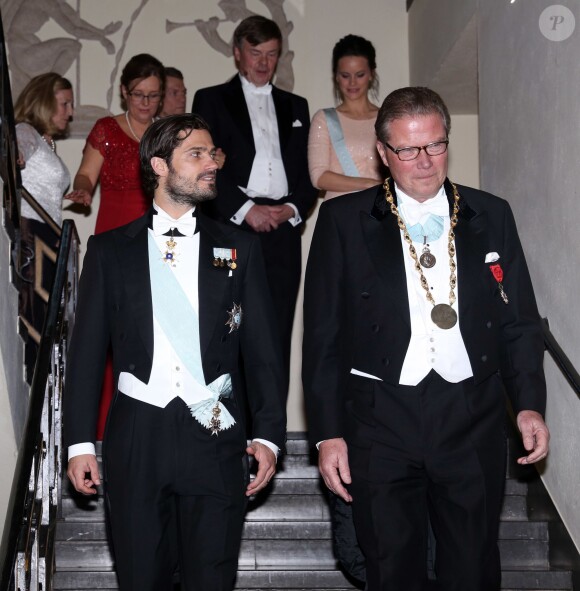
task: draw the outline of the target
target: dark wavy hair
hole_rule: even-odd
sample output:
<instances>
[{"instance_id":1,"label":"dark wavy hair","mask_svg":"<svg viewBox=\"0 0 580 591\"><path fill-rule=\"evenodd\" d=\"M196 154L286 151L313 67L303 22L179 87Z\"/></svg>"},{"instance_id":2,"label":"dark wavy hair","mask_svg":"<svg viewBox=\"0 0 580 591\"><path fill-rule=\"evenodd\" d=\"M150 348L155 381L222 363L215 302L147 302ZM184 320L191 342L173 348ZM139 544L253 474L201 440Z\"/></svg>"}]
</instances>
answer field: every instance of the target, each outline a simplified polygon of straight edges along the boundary
<instances>
[{"instance_id":1,"label":"dark wavy hair","mask_svg":"<svg viewBox=\"0 0 580 591\"><path fill-rule=\"evenodd\" d=\"M332 54L332 61L333 85L335 98L339 103L342 99L336 79L338 71L338 63L341 58L354 56L357 57L362 57L366 59L372 74L372 78L370 90L374 98L378 100L379 84L379 79L376 73L376 52L372 43L363 37L353 34L349 34L342 38L335 44Z\"/></svg>"},{"instance_id":2,"label":"dark wavy hair","mask_svg":"<svg viewBox=\"0 0 580 591\"><path fill-rule=\"evenodd\" d=\"M174 150L195 130L209 130L209 125L198 115L194 113L185 113L187 114L174 115L161 118L151 124L144 134L139 144L140 160L140 169L142 188L146 195L152 198L155 190L158 186L158 176L152 168L151 161L152 157L160 157L171 167Z\"/></svg>"},{"instance_id":3,"label":"dark wavy hair","mask_svg":"<svg viewBox=\"0 0 580 591\"><path fill-rule=\"evenodd\" d=\"M233 35L233 46L241 49L243 40L246 39L251 46L255 46L273 39L279 40L281 49L282 43L282 34L278 25L272 20L259 15L256 15L244 18L236 28Z\"/></svg>"},{"instance_id":4,"label":"dark wavy hair","mask_svg":"<svg viewBox=\"0 0 580 591\"><path fill-rule=\"evenodd\" d=\"M46 134L52 137L66 137L68 133L68 127L64 132L56 127L52 121L57 109L56 93L61 90L71 90L72 86L69 80L54 72L50 72L34 77L29 81L20 94L14 107L15 123L27 122L41 135Z\"/></svg>"},{"instance_id":5,"label":"dark wavy hair","mask_svg":"<svg viewBox=\"0 0 580 591\"><path fill-rule=\"evenodd\" d=\"M121 74L120 84L125 87L130 93L136 85L143 80L149 77L154 76L160 80L162 93L164 92L165 84L165 69L162 63L152 55L145 53L134 55L124 67ZM121 92L121 106L123 110L127 110L127 103Z\"/></svg>"},{"instance_id":6,"label":"dark wavy hair","mask_svg":"<svg viewBox=\"0 0 580 591\"><path fill-rule=\"evenodd\" d=\"M392 121L408 116L422 116L435 114L441 117L447 136L449 136L451 128L451 119L448 109L439 94L426 87L404 87L391 92L385 99L379 110L375 125L376 136L382 142L389 142L389 126Z\"/></svg>"}]
</instances>

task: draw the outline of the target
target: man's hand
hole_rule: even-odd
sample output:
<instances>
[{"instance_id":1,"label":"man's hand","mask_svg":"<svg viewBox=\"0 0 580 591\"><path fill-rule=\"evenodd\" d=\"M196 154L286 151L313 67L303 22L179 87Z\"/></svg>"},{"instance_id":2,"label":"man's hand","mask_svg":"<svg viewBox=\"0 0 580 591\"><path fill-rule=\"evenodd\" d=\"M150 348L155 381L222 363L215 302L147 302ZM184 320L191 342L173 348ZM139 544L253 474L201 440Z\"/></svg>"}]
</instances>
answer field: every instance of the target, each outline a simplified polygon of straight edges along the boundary
<instances>
[{"instance_id":1,"label":"man's hand","mask_svg":"<svg viewBox=\"0 0 580 591\"><path fill-rule=\"evenodd\" d=\"M348 461L348 452L346 442L341 438L333 438L322 442L319 446L319 470L327 487L334 493L347 502L352 502L352 497L342 483L350 484L352 481Z\"/></svg>"},{"instance_id":2,"label":"man's hand","mask_svg":"<svg viewBox=\"0 0 580 591\"><path fill-rule=\"evenodd\" d=\"M265 445L254 440L246 449L246 453L254 457L258 463L258 470L254 479L247 487L246 496L252 496L267 486L276 471L276 457L273 451Z\"/></svg>"},{"instance_id":3,"label":"man's hand","mask_svg":"<svg viewBox=\"0 0 580 591\"><path fill-rule=\"evenodd\" d=\"M277 229L278 223L271 211L271 207L266 205L253 205L248 211L245 216L245 221L257 232L268 232Z\"/></svg>"},{"instance_id":4,"label":"man's hand","mask_svg":"<svg viewBox=\"0 0 580 591\"><path fill-rule=\"evenodd\" d=\"M285 204L281 204L283 205L269 206L269 208L272 216L276 221L278 225L280 225L295 216L295 212L291 206Z\"/></svg>"},{"instance_id":5,"label":"man's hand","mask_svg":"<svg viewBox=\"0 0 580 591\"><path fill-rule=\"evenodd\" d=\"M526 456L518 458L517 462L520 464L531 464L537 462L546 458L549 448L549 440L550 436L549 431L540 413L529 410L523 410L518 413L517 418L517 426L521 433L524 447L530 453Z\"/></svg>"},{"instance_id":6,"label":"man's hand","mask_svg":"<svg viewBox=\"0 0 580 591\"><path fill-rule=\"evenodd\" d=\"M67 474L75 489L79 492L85 495L92 495L97 493L96 488L101 482L98 471L98 466L96 456L89 454L83 454L74 457L69 460ZM86 477L88 473L90 476Z\"/></svg>"}]
</instances>

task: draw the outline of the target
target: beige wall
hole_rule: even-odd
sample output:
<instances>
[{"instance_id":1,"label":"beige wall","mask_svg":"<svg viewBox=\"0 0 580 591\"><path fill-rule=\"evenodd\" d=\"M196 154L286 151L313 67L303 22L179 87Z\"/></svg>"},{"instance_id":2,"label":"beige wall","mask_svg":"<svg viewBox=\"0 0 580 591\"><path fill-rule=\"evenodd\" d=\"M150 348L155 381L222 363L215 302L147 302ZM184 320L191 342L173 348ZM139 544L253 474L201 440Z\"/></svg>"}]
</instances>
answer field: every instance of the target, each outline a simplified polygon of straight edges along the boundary
<instances>
[{"instance_id":1,"label":"beige wall","mask_svg":"<svg viewBox=\"0 0 580 591\"><path fill-rule=\"evenodd\" d=\"M512 4L499 0L479 0L479 53L482 187L508 199L512 205L534 284L540 315L548 317L552 332L577 368L580 355L580 316L577 312L577 295L580 291L580 276L577 271L580 246L577 168L580 139L577 122L580 118L580 79L577 75L577 57L580 52L580 34L577 0L563 0L557 3L576 14L576 25L567 39L550 40L541 33L540 22L550 30L555 20L542 21L542 13L549 6L543 0L529 0ZM548 391L546 419L552 434L550 455L543 469L543 480L572 537L580 549L580 485L578 425L580 421L580 402L548 356L545 363Z\"/></svg>"}]
</instances>

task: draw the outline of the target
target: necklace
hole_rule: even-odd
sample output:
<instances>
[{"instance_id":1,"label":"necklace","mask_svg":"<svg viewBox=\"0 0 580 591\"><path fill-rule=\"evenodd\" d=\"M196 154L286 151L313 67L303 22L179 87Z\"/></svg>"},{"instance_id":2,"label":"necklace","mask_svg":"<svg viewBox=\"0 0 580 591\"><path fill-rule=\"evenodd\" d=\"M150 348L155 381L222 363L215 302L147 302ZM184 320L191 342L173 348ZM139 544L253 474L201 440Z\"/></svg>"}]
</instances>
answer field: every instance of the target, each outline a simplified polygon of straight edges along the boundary
<instances>
[{"instance_id":1,"label":"necklace","mask_svg":"<svg viewBox=\"0 0 580 591\"><path fill-rule=\"evenodd\" d=\"M429 242L437 240L441 237L444 227L444 221L442 216L438 215L430 214L424 225L419 223L409 226L405 218L404 210L399 209L402 218L406 225L407 230L411 238L415 242L423 242L423 248L422 253L419 259L421 265L426 268L431 268L437 263L436 258L430 250Z\"/></svg>"},{"instance_id":2,"label":"necklace","mask_svg":"<svg viewBox=\"0 0 580 591\"><path fill-rule=\"evenodd\" d=\"M141 138L137 136L130 122L128 111L125 111L125 118L130 131L137 142L140 142Z\"/></svg>"},{"instance_id":3,"label":"necklace","mask_svg":"<svg viewBox=\"0 0 580 591\"><path fill-rule=\"evenodd\" d=\"M53 139L50 135L48 139L46 136L42 135L42 139L46 142L53 152L56 152L56 147L54 139Z\"/></svg>"},{"instance_id":4,"label":"necklace","mask_svg":"<svg viewBox=\"0 0 580 591\"><path fill-rule=\"evenodd\" d=\"M458 221L457 215L459 211L458 205L460 197L455 186L452 182L454 197L453 212L450 219L450 227L448 235L448 247L450 274L450 281L449 304L436 304L434 299L430 291L430 287L424 274L417 253L405 224L394 202L389 186L389 178L387 178L383 185L385 192L385 197L390 206L391 211L396 218L400 229L403 233L404 239L409 245L409 252L414 262L414 266L420 277L420 282L422 287L426 292L426 298L433 306L431 313L431 318L434 324L442 329L451 329L457 322L457 313L453 310L452 305L456 302L456 298L454 290L456 286L456 265L454 259L455 253L454 236L454 229Z\"/></svg>"}]
</instances>

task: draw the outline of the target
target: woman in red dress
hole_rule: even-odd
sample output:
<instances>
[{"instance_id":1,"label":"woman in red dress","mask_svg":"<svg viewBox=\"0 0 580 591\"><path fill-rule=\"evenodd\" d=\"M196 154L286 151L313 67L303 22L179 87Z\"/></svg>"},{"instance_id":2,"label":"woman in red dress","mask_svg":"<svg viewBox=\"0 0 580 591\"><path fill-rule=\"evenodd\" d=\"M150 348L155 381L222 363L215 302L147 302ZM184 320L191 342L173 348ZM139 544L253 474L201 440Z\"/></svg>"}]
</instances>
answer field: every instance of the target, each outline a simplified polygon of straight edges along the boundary
<instances>
[{"instance_id":1,"label":"woman in red dress","mask_svg":"<svg viewBox=\"0 0 580 591\"><path fill-rule=\"evenodd\" d=\"M73 183L73 190L66 198L90 206L95 188L99 180L101 186L100 201L95 230L96 234L124 225L143 215L152 204L141 189L139 155L139 141L146 130L154 120L162 102L165 80L164 68L161 62L149 54L139 54L130 59L122 71L120 85L122 114L112 117L104 117L96 122L87 139L81 163ZM97 432L97 439L102 440L109 407L115 389L112 366L109 361L105 371Z\"/></svg>"}]
</instances>

